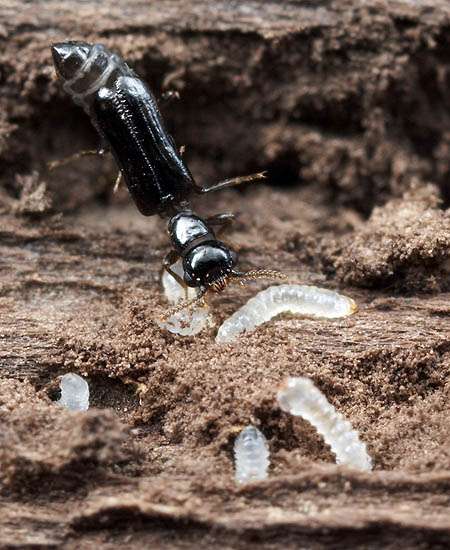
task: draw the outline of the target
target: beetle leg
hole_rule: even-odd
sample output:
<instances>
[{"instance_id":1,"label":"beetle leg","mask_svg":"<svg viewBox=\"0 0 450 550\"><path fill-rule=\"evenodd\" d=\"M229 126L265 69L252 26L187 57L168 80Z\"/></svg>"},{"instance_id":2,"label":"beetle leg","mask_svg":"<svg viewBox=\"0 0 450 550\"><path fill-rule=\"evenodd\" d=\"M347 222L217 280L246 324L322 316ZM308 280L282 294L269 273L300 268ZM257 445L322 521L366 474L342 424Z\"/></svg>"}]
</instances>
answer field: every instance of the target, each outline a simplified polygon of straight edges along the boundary
<instances>
[{"instance_id":1,"label":"beetle leg","mask_svg":"<svg viewBox=\"0 0 450 550\"><path fill-rule=\"evenodd\" d=\"M166 255L163 260L163 269L167 271L179 284L183 287L185 295L185 300L188 300L188 287L186 283L183 278L172 270L171 267L181 256L174 250L170 250Z\"/></svg>"},{"instance_id":2,"label":"beetle leg","mask_svg":"<svg viewBox=\"0 0 450 550\"><path fill-rule=\"evenodd\" d=\"M122 180L122 173L123 172L119 171L117 176L115 182L113 190L114 195L118 190L120 185L120 184Z\"/></svg>"},{"instance_id":3,"label":"beetle leg","mask_svg":"<svg viewBox=\"0 0 450 550\"><path fill-rule=\"evenodd\" d=\"M214 231L215 235L218 237L226 230L230 227L237 217L236 213L221 213L206 219L207 224L211 226L218 225L218 229ZM226 241L228 246L237 252L240 248L239 246L227 237Z\"/></svg>"},{"instance_id":4,"label":"beetle leg","mask_svg":"<svg viewBox=\"0 0 450 550\"><path fill-rule=\"evenodd\" d=\"M218 226L219 229L215 232L217 235L229 227L235 221L236 217L234 213L222 213L207 218L206 221L207 225L212 226Z\"/></svg>"},{"instance_id":5,"label":"beetle leg","mask_svg":"<svg viewBox=\"0 0 450 550\"><path fill-rule=\"evenodd\" d=\"M242 184L243 183L254 181L256 180L265 179L266 175L266 171L245 176L243 176L225 180L217 183L207 188L203 187L196 186L195 188L197 192L203 194Z\"/></svg>"},{"instance_id":6,"label":"beetle leg","mask_svg":"<svg viewBox=\"0 0 450 550\"><path fill-rule=\"evenodd\" d=\"M104 155L107 151L104 147L100 147L102 148L91 150L86 150L80 151L63 159L56 160L54 161L50 161L47 165L50 171L56 168L63 166L81 158L87 156L100 156Z\"/></svg>"},{"instance_id":7,"label":"beetle leg","mask_svg":"<svg viewBox=\"0 0 450 550\"><path fill-rule=\"evenodd\" d=\"M166 255L163 260L163 269L167 271L185 290L187 293L187 287L186 283L183 278L172 270L171 267L180 257L178 253L174 250L170 250Z\"/></svg>"}]
</instances>

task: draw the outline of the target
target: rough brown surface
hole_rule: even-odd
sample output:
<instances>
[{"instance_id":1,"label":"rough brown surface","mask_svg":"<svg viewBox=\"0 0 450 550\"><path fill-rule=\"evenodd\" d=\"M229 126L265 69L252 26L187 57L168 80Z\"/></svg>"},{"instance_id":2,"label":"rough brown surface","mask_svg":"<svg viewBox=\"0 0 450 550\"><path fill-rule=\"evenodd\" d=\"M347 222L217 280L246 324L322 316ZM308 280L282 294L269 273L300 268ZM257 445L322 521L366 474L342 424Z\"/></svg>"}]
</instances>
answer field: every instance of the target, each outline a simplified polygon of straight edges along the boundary
<instances>
[{"instance_id":1,"label":"rough brown surface","mask_svg":"<svg viewBox=\"0 0 450 550\"><path fill-rule=\"evenodd\" d=\"M446 1L178 2L165 0L148 6L138 2L75 3L68 1L41 3L11 2L0 7L0 421L0 541L4 548L215 548L447 548L450 543L450 440L449 436L450 306L449 118L450 94L450 8ZM200 181L269 168L269 184L215 195L199 202L199 212L240 211L240 216L228 237L240 250L242 267L272 267L286 272L295 280L339 289L359 302L356 316L332 322L282 317L226 347L214 343L217 325L262 286L234 287L212 300L216 326L194 338L182 338L160 331L155 321L166 307L159 285L159 271L168 243L163 221L138 215L125 190L113 196L114 167L111 160L84 160L48 175L45 162L97 144L88 121L54 82L48 44L67 37L101 41L121 52L156 90L177 88L182 100L164 109L178 143L187 145L186 158ZM335 466L333 455L310 426L281 412L275 401L276 387L288 375L309 375L360 432L374 460L375 471L368 475ZM232 445L237 432L250 421L259 426L268 439L273 456L269 480L239 489L233 482ZM69 414L51 401L57 398L58 376L70 370L85 375L90 383L92 409L84 414Z\"/></svg>"},{"instance_id":2,"label":"rough brown surface","mask_svg":"<svg viewBox=\"0 0 450 550\"><path fill-rule=\"evenodd\" d=\"M120 450L125 437L124 431L116 417L110 410L90 411L83 415L74 415L49 404L36 396L36 391L26 382L4 380L1 386L1 412L2 432L0 436L1 448L2 480L5 493L10 490L16 493L24 493L39 490L44 482L54 489L60 486L72 488L96 482L99 472L103 473L103 466L119 463L125 459Z\"/></svg>"}]
</instances>

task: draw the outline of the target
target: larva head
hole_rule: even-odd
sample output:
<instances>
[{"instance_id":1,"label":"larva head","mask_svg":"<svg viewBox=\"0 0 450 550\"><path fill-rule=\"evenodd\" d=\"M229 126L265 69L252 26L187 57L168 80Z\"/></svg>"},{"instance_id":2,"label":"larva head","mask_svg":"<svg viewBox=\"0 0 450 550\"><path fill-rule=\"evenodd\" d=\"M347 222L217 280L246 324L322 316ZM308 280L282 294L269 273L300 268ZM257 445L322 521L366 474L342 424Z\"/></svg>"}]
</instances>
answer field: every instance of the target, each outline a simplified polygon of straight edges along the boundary
<instances>
[{"instance_id":1,"label":"larva head","mask_svg":"<svg viewBox=\"0 0 450 550\"><path fill-rule=\"evenodd\" d=\"M93 46L84 42L67 41L69 42L64 42L53 44L51 48L54 65L57 73L60 78L64 80L71 80L85 63Z\"/></svg>"}]
</instances>

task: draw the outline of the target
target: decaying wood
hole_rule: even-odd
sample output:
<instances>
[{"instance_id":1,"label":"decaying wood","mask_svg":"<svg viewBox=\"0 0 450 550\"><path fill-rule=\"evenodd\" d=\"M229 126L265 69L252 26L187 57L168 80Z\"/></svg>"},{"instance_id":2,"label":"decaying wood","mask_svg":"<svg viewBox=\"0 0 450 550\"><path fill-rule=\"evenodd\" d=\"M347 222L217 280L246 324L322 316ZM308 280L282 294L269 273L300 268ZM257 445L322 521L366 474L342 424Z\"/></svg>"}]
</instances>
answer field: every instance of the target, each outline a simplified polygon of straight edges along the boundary
<instances>
[{"instance_id":1,"label":"decaying wood","mask_svg":"<svg viewBox=\"0 0 450 550\"><path fill-rule=\"evenodd\" d=\"M449 499L448 378L450 370L450 228L449 199L450 7L446 1L194 2L63 2L27 3L15 0L0 8L0 420L0 539L5 547L195 548L304 547L446 547L450 538ZM49 43L69 38L100 41L122 53L156 90L178 89L182 98L163 111L196 176L205 181L268 168L272 186L256 186L207 198L198 208L209 213L232 210L241 212L230 237L240 250L242 266L280 269L297 281L337 288L358 301L357 315L334 323L282 317L230 347L213 343L218 324L256 291L255 287L231 288L211 302L217 326L194 338L182 339L161 331L154 321L167 308L159 287L161 260L169 246L163 220L138 216L125 189L114 197L115 166L103 160L84 161L49 174L44 167L48 161L97 144L88 121L56 84L51 66ZM310 375L339 411L351 418L374 458L375 473L361 474L333 466L333 456L309 426L280 412L274 398L278 383L286 376ZM233 483L231 451L236 432L252 421L269 439L274 467L267 482L238 489ZM52 403L60 374L69 371L88 375L93 409L85 416L70 415Z\"/></svg>"}]
</instances>

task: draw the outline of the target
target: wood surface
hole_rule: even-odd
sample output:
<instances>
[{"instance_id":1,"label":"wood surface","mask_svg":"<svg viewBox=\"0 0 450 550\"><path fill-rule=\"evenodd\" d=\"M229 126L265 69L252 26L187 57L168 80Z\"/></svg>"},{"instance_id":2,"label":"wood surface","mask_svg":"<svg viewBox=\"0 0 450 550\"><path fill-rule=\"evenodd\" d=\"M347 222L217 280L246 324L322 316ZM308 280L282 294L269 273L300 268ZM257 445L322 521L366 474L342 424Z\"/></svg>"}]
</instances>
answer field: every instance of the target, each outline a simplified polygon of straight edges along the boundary
<instances>
[{"instance_id":1,"label":"wood surface","mask_svg":"<svg viewBox=\"0 0 450 550\"><path fill-rule=\"evenodd\" d=\"M450 463L448 379L450 368L450 109L450 5L446 0L394 1L174 1L30 2L13 0L0 4L0 418L0 539L4 548L257 548L446 548L450 539L449 498ZM239 218L228 238L239 248L242 266L280 269L297 281L338 289L356 300L360 311L352 318L330 323L281 317L229 348L213 343L218 324L262 286L231 289L211 301L217 325L194 339L181 339L162 332L154 322L167 308L159 284L161 261L169 246L164 220L141 217L135 210L125 189L112 193L116 169L111 159L84 160L49 174L46 162L98 144L87 117L66 96L53 75L49 44L71 38L103 43L122 54L157 93L176 88L182 99L161 108L178 145L186 145L186 158L195 176L202 182L268 169L268 183L207 198L197 204L201 212L239 211ZM331 454L311 428L280 413L275 401L276 386L286 375L310 375L338 408L351 419L374 458L375 473L363 474L336 467ZM270 439L273 467L269 481L241 489L234 486L231 449L236 432L251 421ZM53 403L59 374L70 371L88 375L94 408L83 418L62 411Z\"/></svg>"}]
</instances>

